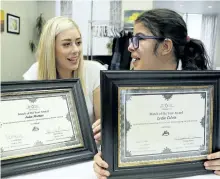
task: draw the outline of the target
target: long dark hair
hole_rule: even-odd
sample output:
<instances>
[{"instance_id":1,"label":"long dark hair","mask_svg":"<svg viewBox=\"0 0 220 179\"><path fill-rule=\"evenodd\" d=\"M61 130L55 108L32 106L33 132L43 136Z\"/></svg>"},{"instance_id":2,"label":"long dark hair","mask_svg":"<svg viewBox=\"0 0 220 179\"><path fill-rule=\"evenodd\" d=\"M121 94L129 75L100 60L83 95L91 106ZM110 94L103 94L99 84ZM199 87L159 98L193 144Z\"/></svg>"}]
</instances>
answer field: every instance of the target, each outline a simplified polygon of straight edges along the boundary
<instances>
[{"instance_id":1,"label":"long dark hair","mask_svg":"<svg viewBox=\"0 0 220 179\"><path fill-rule=\"evenodd\" d=\"M178 65L179 59L181 59L182 65L182 70L205 70L209 68L209 60L205 49L203 44L200 40L189 38L188 35L186 24L182 17L176 12L168 9L153 9L143 13L136 19L135 23L141 23L151 31L154 36L164 37L172 40L174 48L174 52ZM155 47L155 54L158 46L158 44L162 41L158 40L158 42Z\"/></svg>"}]
</instances>

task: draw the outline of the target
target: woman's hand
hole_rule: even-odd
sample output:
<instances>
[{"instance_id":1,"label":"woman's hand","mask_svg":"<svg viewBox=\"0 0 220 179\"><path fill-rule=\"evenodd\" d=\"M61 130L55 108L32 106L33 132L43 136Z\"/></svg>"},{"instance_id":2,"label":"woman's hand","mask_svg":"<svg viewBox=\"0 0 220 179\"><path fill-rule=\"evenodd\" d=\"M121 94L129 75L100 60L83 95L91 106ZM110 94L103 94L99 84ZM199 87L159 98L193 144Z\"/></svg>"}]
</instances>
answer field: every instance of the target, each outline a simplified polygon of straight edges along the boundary
<instances>
[{"instance_id":1,"label":"woman's hand","mask_svg":"<svg viewBox=\"0 0 220 179\"><path fill-rule=\"evenodd\" d=\"M220 150L219 152L213 153L209 155L208 155L207 159L209 160L205 162L204 165L207 170L214 170L214 172L216 175L220 175Z\"/></svg>"},{"instance_id":2,"label":"woman's hand","mask_svg":"<svg viewBox=\"0 0 220 179\"><path fill-rule=\"evenodd\" d=\"M92 126L94 137L94 138L97 144L101 141L101 119L97 119L99 120L96 120L95 124L94 122Z\"/></svg>"},{"instance_id":3,"label":"woman's hand","mask_svg":"<svg viewBox=\"0 0 220 179\"><path fill-rule=\"evenodd\" d=\"M94 163L93 167L97 177L99 178L97 179L107 179L108 175L109 177L110 175L109 171L105 170L108 168L108 164L103 160L102 160L101 156L101 152L97 153L94 157Z\"/></svg>"}]
</instances>

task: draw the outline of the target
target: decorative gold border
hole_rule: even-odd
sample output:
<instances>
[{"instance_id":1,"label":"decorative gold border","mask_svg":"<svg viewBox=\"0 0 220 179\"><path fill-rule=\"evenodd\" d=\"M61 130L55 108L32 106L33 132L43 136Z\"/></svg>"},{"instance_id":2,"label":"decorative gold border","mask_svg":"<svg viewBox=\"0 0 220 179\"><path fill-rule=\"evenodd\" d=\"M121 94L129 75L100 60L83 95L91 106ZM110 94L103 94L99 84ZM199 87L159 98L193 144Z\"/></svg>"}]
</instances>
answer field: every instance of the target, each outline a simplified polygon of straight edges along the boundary
<instances>
[{"instance_id":1,"label":"decorative gold border","mask_svg":"<svg viewBox=\"0 0 220 179\"><path fill-rule=\"evenodd\" d=\"M145 162L147 161L143 162L126 162L126 164L121 163L121 164L118 165L118 167L129 167L144 166L144 165L147 166L151 165L164 164L169 164L173 163L184 162L197 161L207 159L207 157L205 156L203 157L199 157L191 159L192 158L183 158L177 159L161 160L155 161Z\"/></svg>"},{"instance_id":2,"label":"decorative gold border","mask_svg":"<svg viewBox=\"0 0 220 179\"><path fill-rule=\"evenodd\" d=\"M65 89L53 89L49 90L45 90L29 91L21 91L17 92L19 91L11 92L5 92L1 93L1 97L10 96L26 95L31 94L29 95L34 94L45 94L49 93L50 94L54 93L69 92L69 90Z\"/></svg>"},{"instance_id":3,"label":"decorative gold border","mask_svg":"<svg viewBox=\"0 0 220 179\"><path fill-rule=\"evenodd\" d=\"M212 86L210 94L211 99L210 102L211 100L210 109L211 107L210 116L210 134L211 132L210 138L209 153L210 155L212 153L212 149L213 139L213 105L214 99L213 101L214 91L214 87Z\"/></svg>"},{"instance_id":4,"label":"decorative gold border","mask_svg":"<svg viewBox=\"0 0 220 179\"><path fill-rule=\"evenodd\" d=\"M191 158L187 157L183 158L163 160L153 161L146 162L148 161L140 162L130 162L122 163L120 160L121 156L120 151L120 147L121 135L120 137L121 129L120 130L121 122L120 116L121 112L120 93L123 90L142 89L154 89L152 90L161 89L206 89L210 87L212 85L207 86L161 86L141 87L119 87L118 90L118 134L118 167L124 167L135 166L133 167L147 165L166 164L175 163L179 162L196 161L202 160L207 158L206 156L202 157L197 157ZM211 135L210 136L209 148L208 150L210 154L212 151L212 145L213 125L213 101L214 87L212 86L210 95L211 99L210 109L211 107L210 116L210 131Z\"/></svg>"},{"instance_id":5,"label":"decorative gold border","mask_svg":"<svg viewBox=\"0 0 220 179\"><path fill-rule=\"evenodd\" d=\"M75 122L77 132L79 137L79 140L80 144L76 145L60 147L61 148L52 149L48 150L44 150L40 152L31 152L27 154L4 157L1 157L0 161L4 161L5 160L19 158L35 155L48 153L60 151L64 150L77 148L85 146L84 145L84 144L81 131L80 128L79 122L78 115L76 108L74 96L72 94L70 89L52 89L50 90L45 90L31 91L13 92L9 92L1 93L1 99L2 97L13 96L27 95L38 94L42 94L47 95L45 94L62 93L70 93L71 97L70 102L72 103L74 110L73 118L77 119L76 120L76 124Z\"/></svg>"}]
</instances>

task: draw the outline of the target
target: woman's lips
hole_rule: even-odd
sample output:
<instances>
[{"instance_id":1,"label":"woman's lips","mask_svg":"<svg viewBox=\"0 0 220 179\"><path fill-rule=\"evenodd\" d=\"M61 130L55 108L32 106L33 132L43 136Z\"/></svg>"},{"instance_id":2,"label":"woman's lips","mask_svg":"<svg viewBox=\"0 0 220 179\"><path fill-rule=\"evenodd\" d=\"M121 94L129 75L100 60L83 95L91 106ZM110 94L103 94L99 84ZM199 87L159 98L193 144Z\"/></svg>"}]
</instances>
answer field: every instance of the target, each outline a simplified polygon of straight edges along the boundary
<instances>
[{"instance_id":1,"label":"woman's lips","mask_svg":"<svg viewBox=\"0 0 220 179\"><path fill-rule=\"evenodd\" d=\"M137 66L137 64L140 59L138 58L134 59L133 60L133 65L136 66Z\"/></svg>"},{"instance_id":2,"label":"woman's lips","mask_svg":"<svg viewBox=\"0 0 220 179\"><path fill-rule=\"evenodd\" d=\"M78 60L78 57L70 57L72 58L67 58L71 63L76 64Z\"/></svg>"},{"instance_id":3,"label":"woman's lips","mask_svg":"<svg viewBox=\"0 0 220 179\"><path fill-rule=\"evenodd\" d=\"M67 58L71 61L73 61L78 59L78 56L69 58Z\"/></svg>"}]
</instances>

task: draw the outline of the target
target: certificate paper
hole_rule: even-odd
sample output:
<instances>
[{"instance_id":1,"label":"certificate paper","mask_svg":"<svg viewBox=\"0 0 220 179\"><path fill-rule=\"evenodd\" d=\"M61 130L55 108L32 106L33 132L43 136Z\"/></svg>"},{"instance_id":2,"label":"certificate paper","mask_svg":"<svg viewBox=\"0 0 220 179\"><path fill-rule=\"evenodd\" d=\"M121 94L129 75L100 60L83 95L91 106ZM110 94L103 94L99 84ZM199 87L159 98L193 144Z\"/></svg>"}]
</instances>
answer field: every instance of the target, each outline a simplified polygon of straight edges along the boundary
<instances>
[{"instance_id":1,"label":"certificate paper","mask_svg":"<svg viewBox=\"0 0 220 179\"><path fill-rule=\"evenodd\" d=\"M180 162L190 160L197 160L203 158L211 151L212 143L209 136L212 125L212 86L200 87L171 87L127 88L129 89L123 88L119 89L119 93L120 97L119 102L119 153L119 167L146 165Z\"/></svg>"},{"instance_id":2,"label":"certificate paper","mask_svg":"<svg viewBox=\"0 0 220 179\"><path fill-rule=\"evenodd\" d=\"M1 120L1 128L2 132L1 137L1 151L2 153L1 160L37 154L79 147L84 145L76 111L75 106L71 92L67 90L54 90L49 92L41 90L43 91L33 92L30 91L21 93L12 93L2 94L1 108L1 112L0 116Z\"/></svg>"}]
</instances>

